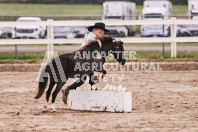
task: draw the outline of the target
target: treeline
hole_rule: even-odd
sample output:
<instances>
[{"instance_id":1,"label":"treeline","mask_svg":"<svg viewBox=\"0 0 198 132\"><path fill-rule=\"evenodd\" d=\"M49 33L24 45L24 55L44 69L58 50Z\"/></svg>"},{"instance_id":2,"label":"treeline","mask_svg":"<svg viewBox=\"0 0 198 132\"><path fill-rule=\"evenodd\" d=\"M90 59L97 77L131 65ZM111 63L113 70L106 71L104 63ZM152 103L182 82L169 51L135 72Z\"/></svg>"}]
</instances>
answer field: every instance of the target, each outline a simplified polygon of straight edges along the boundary
<instances>
[{"instance_id":1,"label":"treeline","mask_svg":"<svg viewBox=\"0 0 198 132\"><path fill-rule=\"evenodd\" d=\"M111 1L109 0L0 0L0 3L20 3L35 4L101 4L105 1ZM171 1L173 5L187 5L188 1L189 0L169 0ZM144 0L124 0L123 1L127 1L134 2L138 5L142 5ZM113 0L116 1L122 1L122 0Z\"/></svg>"}]
</instances>

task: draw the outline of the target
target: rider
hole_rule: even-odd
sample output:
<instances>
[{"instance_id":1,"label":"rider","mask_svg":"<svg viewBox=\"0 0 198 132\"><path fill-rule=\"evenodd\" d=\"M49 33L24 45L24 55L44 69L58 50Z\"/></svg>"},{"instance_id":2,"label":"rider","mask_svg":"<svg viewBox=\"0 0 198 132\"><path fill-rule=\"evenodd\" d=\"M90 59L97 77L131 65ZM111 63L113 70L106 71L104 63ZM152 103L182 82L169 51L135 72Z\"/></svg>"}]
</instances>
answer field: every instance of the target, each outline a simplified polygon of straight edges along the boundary
<instances>
[{"instance_id":1,"label":"rider","mask_svg":"<svg viewBox=\"0 0 198 132\"><path fill-rule=\"evenodd\" d=\"M88 27L88 31L91 31L87 34L85 34L84 41L81 46L82 47L89 43L89 42L94 41L98 41L98 42L101 47L100 43L101 45L100 39L104 34L104 32L108 32L110 30L105 29L105 24L101 22L97 22L97 23L94 24L96 25ZM62 99L65 104L67 103L67 95L69 94L69 90L68 88L64 88L63 90L62 88L62 94L63 92ZM79 80L74 83L68 87L73 87L70 89L73 89L77 87L75 86L79 86L83 84L84 82L79 79ZM92 85L96 83L92 82L95 80L92 78L95 78L93 71L89 76L90 80L89 79L89 84Z\"/></svg>"},{"instance_id":2,"label":"rider","mask_svg":"<svg viewBox=\"0 0 198 132\"><path fill-rule=\"evenodd\" d=\"M95 40L99 41L102 37L104 34L104 32L108 32L110 30L105 29L105 24L100 22L96 23L94 24L96 25L88 27L88 31L90 31L87 36L87 33L85 36L85 40L82 44L81 47L85 46L87 44L91 41Z\"/></svg>"}]
</instances>

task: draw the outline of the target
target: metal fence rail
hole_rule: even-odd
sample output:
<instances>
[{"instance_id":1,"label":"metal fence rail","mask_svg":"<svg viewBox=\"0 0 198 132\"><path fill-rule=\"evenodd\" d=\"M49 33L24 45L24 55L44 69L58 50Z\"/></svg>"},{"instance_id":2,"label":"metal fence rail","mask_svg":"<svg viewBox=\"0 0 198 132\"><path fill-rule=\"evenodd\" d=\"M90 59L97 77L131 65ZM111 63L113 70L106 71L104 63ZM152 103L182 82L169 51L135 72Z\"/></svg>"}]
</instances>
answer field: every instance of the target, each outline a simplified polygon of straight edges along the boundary
<instances>
[{"instance_id":1,"label":"metal fence rail","mask_svg":"<svg viewBox=\"0 0 198 132\"><path fill-rule=\"evenodd\" d=\"M25 25L44 26L48 27L47 28L47 38L45 39L1 39L0 44L1 45L9 45L14 44L12 45L25 44L47 44L48 56L48 57L53 56L53 45L56 44L61 44L65 43L66 44L70 43L79 44L83 42L83 39L54 39L53 36L53 26L87 26L94 25L94 23L99 21L104 23L109 26L112 25L116 26L117 25L170 25L171 29L171 35L170 37L162 38L145 38L137 37L117 38L119 39L125 43L159 43L163 42L167 43L171 43L171 57L176 57L177 53L176 51L177 45L176 47L177 42L198 42L198 37L193 37L189 39L189 37L184 37L180 38L176 37L176 31L177 25L184 24L198 24L198 20L188 19L182 19L170 18L172 19L160 20L74 20L58 21L54 21L50 19L46 21L36 22L17 22L13 21L9 22L0 22L0 27L13 27Z\"/></svg>"}]
</instances>

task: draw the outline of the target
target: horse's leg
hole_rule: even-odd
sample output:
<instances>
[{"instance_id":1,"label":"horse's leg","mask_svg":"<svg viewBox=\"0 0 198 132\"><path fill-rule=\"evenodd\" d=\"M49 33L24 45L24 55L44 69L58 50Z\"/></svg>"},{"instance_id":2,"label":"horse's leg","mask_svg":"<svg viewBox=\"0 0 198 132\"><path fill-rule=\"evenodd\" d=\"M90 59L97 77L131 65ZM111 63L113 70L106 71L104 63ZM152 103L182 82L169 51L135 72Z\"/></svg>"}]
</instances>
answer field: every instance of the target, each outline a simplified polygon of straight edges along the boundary
<instances>
[{"instance_id":1,"label":"horse's leg","mask_svg":"<svg viewBox=\"0 0 198 132\"><path fill-rule=\"evenodd\" d=\"M107 72L105 71L107 70L102 69L102 74L103 72L102 79L103 79Z\"/></svg>"},{"instance_id":2,"label":"horse's leg","mask_svg":"<svg viewBox=\"0 0 198 132\"><path fill-rule=\"evenodd\" d=\"M67 104L67 97L69 93L70 90L75 89L85 83L87 76L84 76L83 80L82 78L79 79L71 85L64 89L62 89L62 93L63 93L62 97L62 101L66 104Z\"/></svg>"},{"instance_id":3,"label":"horse's leg","mask_svg":"<svg viewBox=\"0 0 198 132\"><path fill-rule=\"evenodd\" d=\"M48 103L51 92L55 84L54 80L50 80L50 84L48 89L46 93L46 100L43 111L44 113L48 107Z\"/></svg>"},{"instance_id":4,"label":"horse's leg","mask_svg":"<svg viewBox=\"0 0 198 132\"><path fill-rule=\"evenodd\" d=\"M52 94L52 100L51 109L54 113L56 111L55 106L55 100L57 95L63 86L66 82L58 82L56 88Z\"/></svg>"},{"instance_id":5,"label":"horse's leg","mask_svg":"<svg viewBox=\"0 0 198 132\"><path fill-rule=\"evenodd\" d=\"M92 72L89 76L89 83L91 86L95 84L94 79L94 73Z\"/></svg>"},{"instance_id":6,"label":"horse's leg","mask_svg":"<svg viewBox=\"0 0 198 132\"><path fill-rule=\"evenodd\" d=\"M84 78L81 78L79 79L67 88L68 89L70 90L75 89L85 83L85 82L87 78L87 76L84 76Z\"/></svg>"}]
</instances>

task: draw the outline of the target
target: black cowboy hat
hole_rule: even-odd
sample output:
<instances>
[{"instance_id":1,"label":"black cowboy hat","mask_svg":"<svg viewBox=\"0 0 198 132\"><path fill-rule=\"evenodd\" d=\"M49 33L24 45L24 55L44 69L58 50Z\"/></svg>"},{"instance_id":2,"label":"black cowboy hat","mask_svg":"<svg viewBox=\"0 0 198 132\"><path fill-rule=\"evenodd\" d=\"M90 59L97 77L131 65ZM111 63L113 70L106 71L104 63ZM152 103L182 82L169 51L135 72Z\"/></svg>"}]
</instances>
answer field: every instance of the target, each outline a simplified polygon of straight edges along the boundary
<instances>
[{"instance_id":1,"label":"black cowboy hat","mask_svg":"<svg viewBox=\"0 0 198 132\"><path fill-rule=\"evenodd\" d=\"M107 29L105 29L105 24L101 22L96 23L94 24L96 25L88 27L88 29L90 32L94 29L92 28L97 28L105 30L103 31L105 32L109 32L109 30Z\"/></svg>"}]
</instances>

